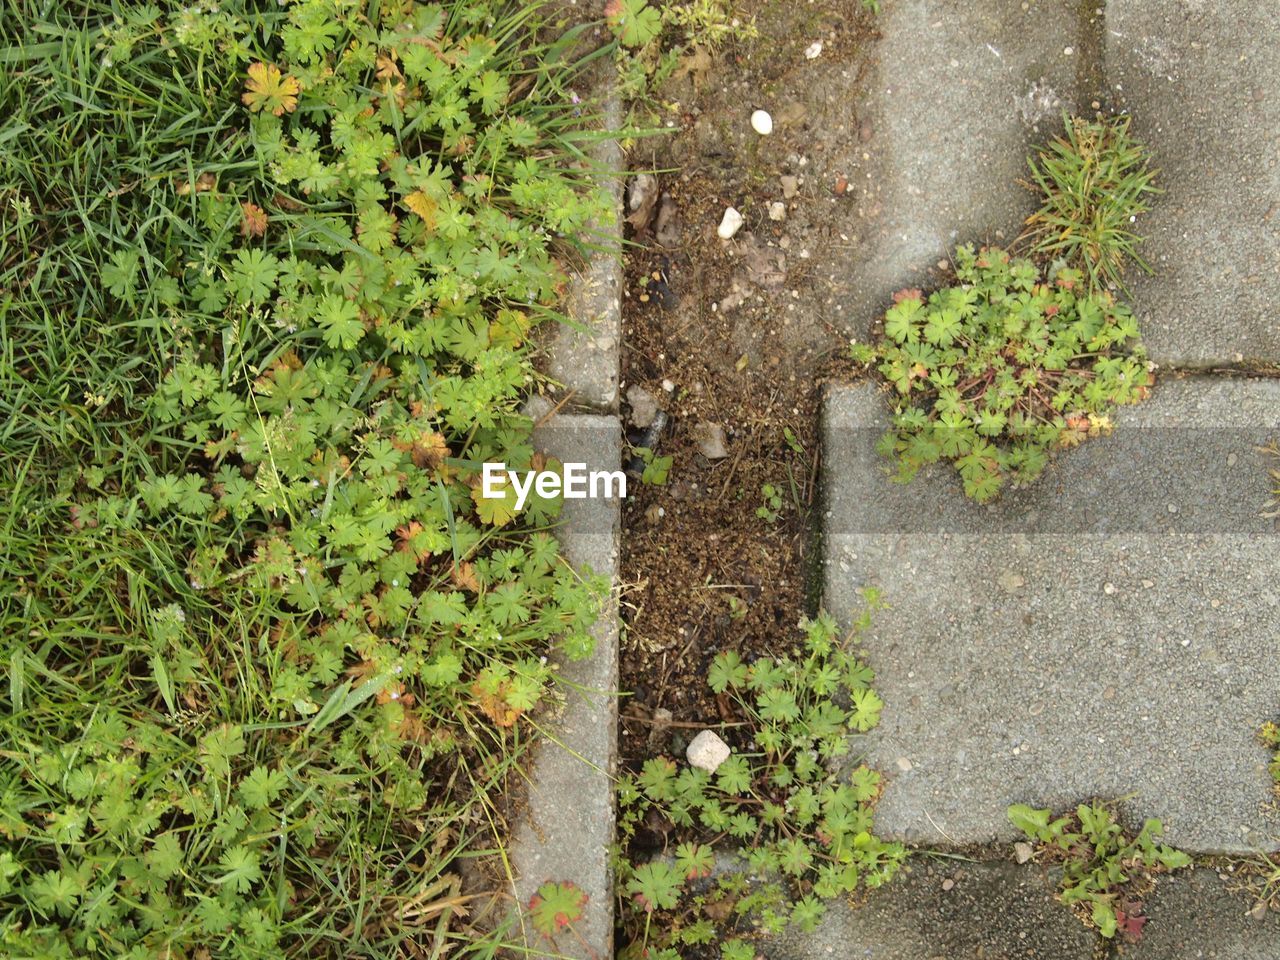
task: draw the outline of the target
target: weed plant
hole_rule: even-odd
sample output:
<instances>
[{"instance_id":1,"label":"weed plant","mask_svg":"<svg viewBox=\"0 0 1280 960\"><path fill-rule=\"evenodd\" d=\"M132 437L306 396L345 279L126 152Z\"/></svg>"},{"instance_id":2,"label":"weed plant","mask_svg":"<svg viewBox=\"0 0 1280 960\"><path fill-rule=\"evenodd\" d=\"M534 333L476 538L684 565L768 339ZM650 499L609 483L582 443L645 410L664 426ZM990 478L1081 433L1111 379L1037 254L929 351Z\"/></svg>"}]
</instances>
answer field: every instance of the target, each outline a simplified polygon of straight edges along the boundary
<instances>
[{"instance_id":1,"label":"weed plant","mask_svg":"<svg viewBox=\"0 0 1280 960\"><path fill-rule=\"evenodd\" d=\"M1130 118L1116 117L1096 121L1067 117L1065 136L1056 138L1029 163L1034 183L1044 197L1043 205L1026 221L1035 254L1082 271L1090 289L1123 288L1122 274L1130 262L1148 273L1150 268L1137 251L1142 239L1133 227L1138 216L1147 213L1156 175L1144 146L1129 135Z\"/></svg>"},{"instance_id":2,"label":"weed plant","mask_svg":"<svg viewBox=\"0 0 1280 960\"><path fill-rule=\"evenodd\" d=\"M1121 936L1130 942L1140 940L1147 920L1141 898L1150 887L1150 876L1191 866L1190 856L1158 841L1164 829L1158 819L1148 819L1136 836L1127 836L1106 803L1092 802L1079 805L1076 810L1053 820L1049 809L1038 809L1020 804L1009 807L1008 816L1013 825L1041 846L1041 860L1061 864L1063 872L1058 897L1065 904L1074 908L1085 922L1093 925L1105 939Z\"/></svg>"},{"instance_id":3,"label":"weed plant","mask_svg":"<svg viewBox=\"0 0 1280 960\"><path fill-rule=\"evenodd\" d=\"M620 780L619 919L625 945L621 957L677 960L682 956L705 956L709 947L728 960L756 956L753 942L793 926L804 933L814 930L831 900L880 886L891 878L906 855L901 845L882 841L873 833L873 807L882 787L879 774L863 765L849 764L850 737L877 725L882 703L872 688L873 673L852 649L881 602L875 591L867 590L865 607L850 636L842 638L828 615L801 624L804 639L792 653L745 663L733 650L717 654L708 673L708 686L742 717L741 725L726 732L740 747L712 773L662 756L648 759L639 771Z\"/></svg>"},{"instance_id":4,"label":"weed plant","mask_svg":"<svg viewBox=\"0 0 1280 960\"><path fill-rule=\"evenodd\" d=\"M540 5L493 0L155 4L11 2L0 20L4 165L0 177L0 617L6 686L0 698L0 954L16 957L371 957L492 954L497 937L471 927L458 865L502 846L499 802L526 741L527 714L555 692L557 662L589 655L601 583L565 565L550 532L559 504L538 500L517 517L509 502L478 497L479 464L504 459L514 470L540 465L519 401L534 385L530 331L556 315L570 243L607 214L587 182L591 119L572 95L574 32L547 44Z\"/></svg>"},{"instance_id":5,"label":"weed plant","mask_svg":"<svg viewBox=\"0 0 1280 960\"><path fill-rule=\"evenodd\" d=\"M962 247L956 251L956 283L925 296L918 290L901 290L885 316L885 339L878 348L854 345L855 357L874 364L892 386L893 424L879 444L880 452L897 460L899 482L908 482L926 465L944 460L955 464L967 495L981 503L995 498L1006 485L1023 486L1039 478L1053 451L1110 431L1113 407L1143 400L1152 382L1132 312L1106 291L1087 293L1080 270L1061 266L1046 281L1030 260L1014 259L1001 249Z\"/></svg>"}]
</instances>

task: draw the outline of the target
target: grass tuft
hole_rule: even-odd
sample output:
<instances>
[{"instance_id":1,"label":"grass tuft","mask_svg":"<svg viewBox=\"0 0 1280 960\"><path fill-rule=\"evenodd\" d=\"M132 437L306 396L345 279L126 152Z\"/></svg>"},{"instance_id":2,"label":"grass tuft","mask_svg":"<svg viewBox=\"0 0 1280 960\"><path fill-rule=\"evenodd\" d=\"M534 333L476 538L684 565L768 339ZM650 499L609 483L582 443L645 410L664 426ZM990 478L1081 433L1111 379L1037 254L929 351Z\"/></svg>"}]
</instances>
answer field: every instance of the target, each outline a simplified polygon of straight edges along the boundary
<instances>
[{"instance_id":1,"label":"grass tuft","mask_svg":"<svg viewBox=\"0 0 1280 960\"><path fill-rule=\"evenodd\" d=\"M1112 287L1123 289L1122 275L1129 262L1150 273L1150 267L1137 252L1142 239L1131 225L1149 209L1148 196L1158 191L1154 184L1156 175L1144 146L1130 136L1128 116L1096 121L1068 117L1065 136L1056 138L1029 163L1035 184L1044 195L1044 205L1027 219L1027 231L1037 254L1065 261L1066 265L1082 271L1093 289Z\"/></svg>"}]
</instances>

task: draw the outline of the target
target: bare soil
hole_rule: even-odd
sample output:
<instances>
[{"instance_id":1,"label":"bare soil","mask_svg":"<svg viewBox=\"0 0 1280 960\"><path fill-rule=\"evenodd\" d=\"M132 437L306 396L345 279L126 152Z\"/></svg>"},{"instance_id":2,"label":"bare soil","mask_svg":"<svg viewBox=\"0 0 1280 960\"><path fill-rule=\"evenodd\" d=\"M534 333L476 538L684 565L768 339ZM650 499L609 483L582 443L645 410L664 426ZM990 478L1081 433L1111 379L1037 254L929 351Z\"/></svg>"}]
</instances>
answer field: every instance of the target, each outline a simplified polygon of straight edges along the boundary
<instances>
[{"instance_id":1,"label":"bare soil","mask_svg":"<svg viewBox=\"0 0 1280 960\"><path fill-rule=\"evenodd\" d=\"M797 622L817 606L812 528L819 460L816 413L823 381L847 366L847 336L814 303L830 302L830 287L808 253L811 247L831 252L819 226L802 217L771 221L768 206L783 200L779 177L794 174L825 202L842 194L838 178L806 165L823 148L824 125L807 119L805 85L806 47L821 39L823 58L836 58L855 78L863 75L875 25L846 0L800 3L754 0L735 5L735 14L756 20L760 39L733 43L706 57L691 58L654 100L679 105L665 116L677 125L672 135L644 140L628 159L631 170L653 170L671 205L679 231L628 228L622 386L645 388L671 418L655 452L675 458L665 485L637 485L623 512L624 641L621 658L621 688L630 693L621 710L620 757L624 768L636 769L649 755L678 755L698 727L735 719L706 686L707 669L716 653L733 648L747 660L783 650L799 638ZM727 456L708 460L698 444L699 423L719 425L724 431ZM771 137L759 138L750 130L749 117L756 105L781 103ZM721 241L714 231L728 205L742 211L747 221L732 241ZM767 484L783 499L775 520L759 516ZM856 104L850 102L840 136L857 137ZM629 441L638 444L641 432L628 423Z\"/></svg>"}]
</instances>

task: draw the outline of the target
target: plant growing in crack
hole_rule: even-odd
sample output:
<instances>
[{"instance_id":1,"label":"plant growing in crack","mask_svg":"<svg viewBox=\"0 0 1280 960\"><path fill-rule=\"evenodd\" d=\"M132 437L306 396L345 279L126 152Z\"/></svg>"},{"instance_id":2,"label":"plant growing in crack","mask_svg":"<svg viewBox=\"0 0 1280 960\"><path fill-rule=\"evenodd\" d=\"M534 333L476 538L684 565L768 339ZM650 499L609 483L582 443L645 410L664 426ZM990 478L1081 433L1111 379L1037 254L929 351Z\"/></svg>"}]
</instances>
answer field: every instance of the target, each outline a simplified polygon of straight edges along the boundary
<instances>
[{"instance_id":1,"label":"plant growing in crack","mask_svg":"<svg viewBox=\"0 0 1280 960\"><path fill-rule=\"evenodd\" d=\"M547 881L538 888L528 904L528 916L535 930L553 944L566 929L582 940L573 925L583 918L589 898L585 891L570 881Z\"/></svg>"},{"instance_id":2,"label":"plant growing in crack","mask_svg":"<svg viewBox=\"0 0 1280 960\"><path fill-rule=\"evenodd\" d=\"M733 650L720 653L709 668L708 683L734 721L722 729L737 749L711 773L661 756L649 759L638 772L622 777L619 787L619 845L616 858L620 921L626 945L621 956L673 959L715 943L725 958L754 956L750 941L794 926L808 932L821 920L827 901L887 882L906 855L901 845L880 840L873 834L873 806L882 788L878 772L848 763L849 734L867 731L877 724L882 703L871 687L873 672L851 649L881 603L875 590L866 590L866 605L849 638L840 639L835 622L827 615L802 622L803 642L791 654L745 663ZM726 841L734 846L716 858L715 847Z\"/></svg>"},{"instance_id":3,"label":"plant growing in crack","mask_svg":"<svg viewBox=\"0 0 1280 960\"><path fill-rule=\"evenodd\" d=\"M1065 118L1066 132L1042 150L1037 160L1029 161L1034 184L1044 195L1044 204L1026 221L1034 252L1082 271L1090 291L1114 287L1123 289L1122 273L1130 261L1149 274L1151 269L1136 251L1142 240L1132 227L1138 217L1149 209L1148 197L1159 190L1153 185L1157 172L1150 165L1149 155L1143 145L1129 135L1130 117L1117 117L1094 121L1078 118Z\"/></svg>"},{"instance_id":4,"label":"plant growing in crack","mask_svg":"<svg viewBox=\"0 0 1280 960\"><path fill-rule=\"evenodd\" d=\"M1133 313L1113 295L1129 261L1149 269L1136 252L1141 239L1131 226L1147 208L1155 177L1146 149L1129 135L1128 117L1094 121L1066 118L1066 135L1051 142L1030 165L1034 184L1043 193L1043 204L1028 220L1024 236L1043 269L1030 259L1013 259L1001 249L961 246L955 254L955 283L925 296L920 290L900 290L884 318L884 338L878 346L852 345L853 359L874 366L895 389L893 426L880 443L880 451L899 460L898 481L909 482L926 464L952 460L961 476L966 495L982 503L995 498L1005 486L1031 483L1043 472L1052 451L1110 431L1112 409L1145 398L1153 381Z\"/></svg>"},{"instance_id":5,"label":"plant growing in crack","mask_svg":"<svg viewBox=\"0 0 1280 960\"><path fill-rule=\"evenodd\" d=\"M854 359L873 363L893 388L893 422L877 449L898 461L897 481L908 482L927 464L950 460L960 475L966 494L981 503L994 499L1006 485L1021 486L1038 479L1053 452L1110 431L1113 408L1147 397L1153 380L1131 311L1107 292L1085 292L1081 271L1063 266L1044 278L1029 260L1012 258L1002 249L961 246L955 256L957 283L926 296L919 290L900 290L884 319L885 338L878 347L853 344Z\"/></svg>"},{"instance_id":6,"label":"plant growing in crack","mask_svg":"<svg viewBox=\"0 0 1280 960\"><path fill-rule=\"evenodd\" d=\"M1280 797L1280 723L1270 722L1264 724L1259 731L1259 739L1274 755L1268 769L1275 783L1274 789L1277 797Z\"/></svg>"},{"instance_id":7,"label":"plant growing in crack","mask_svg":"<svg viewBox=\"0 0 1280 960\"><path fill-rule=\"evenodd\" d=\"M1190 856L1158 841L1164 831L1159 819L1147 819L1136 837L1128 837L1110 809L1099 800L1080 804L1074 811L1052 820L1050 811L1016 803L1007 810L1010 822L1039 845L1040 860L1061 865L1063 872L1058 898L1086 923L1094 925L1102 936L1109 939L1120 935L1133 942L1141 938L1146 921L1142 899L1152 887L1153 875L1187 867L1192 863Z\"/></svg>"}]
</instances>

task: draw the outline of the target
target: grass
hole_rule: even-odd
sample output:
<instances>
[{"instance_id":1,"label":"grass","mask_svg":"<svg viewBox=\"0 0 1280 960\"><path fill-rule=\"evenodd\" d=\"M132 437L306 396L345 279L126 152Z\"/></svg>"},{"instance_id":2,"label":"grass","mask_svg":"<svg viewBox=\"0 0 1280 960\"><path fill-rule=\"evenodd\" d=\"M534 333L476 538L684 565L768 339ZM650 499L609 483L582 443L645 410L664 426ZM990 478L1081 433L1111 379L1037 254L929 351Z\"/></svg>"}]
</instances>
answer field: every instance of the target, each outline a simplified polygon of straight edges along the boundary
<instances>
[{"instance_id":1,"label":"grass","mask_svg":"<svg viewBox=\"0 0 1280 960\"><path fill-rule=\"evenodd\" d=\"M1137 252L1142 239L1131 226L1149 208L1148 197L1155 192L1155 174L1144 146L1130 136L1128 116L1095 121L1068 117L1065 137L1055 138L1030 165L1033 180L1045 199L1043 205L1026 222L1035 253L1083 271L1094 290L1112 286L1123 290L1123 272L1130 263L1149 273L1150 268Z\"/></svg>"},{"instance_id":2,"label":"grass","mask_svg":"<svg viewBox=\"0 0 1280 960\"><path fill-rule=\"evenodd\" d=\"M501 859L503 798L517 782L530 711L557 692L553 660L587 655L600 583L561 561L549 535L559 505L540 501L522 515L472 496L472 482L485 458L526 466L533 457L520 398L534 385L528 331L556 315L564 254L600 212L584 156L594 119L569 94L582 66L569 55L579 34L552 29L541 6L478 0L355 7L342 3L148 5L11 0L0 15L0 146L7 156L0 180L0 661L0 949L10 957L368 957L491 956L505 935L500 922L476 923L479 887L462 885L463 862ZM270 63L297 93L254 111L249 67Z\"/></svg>"}]
</instances>

